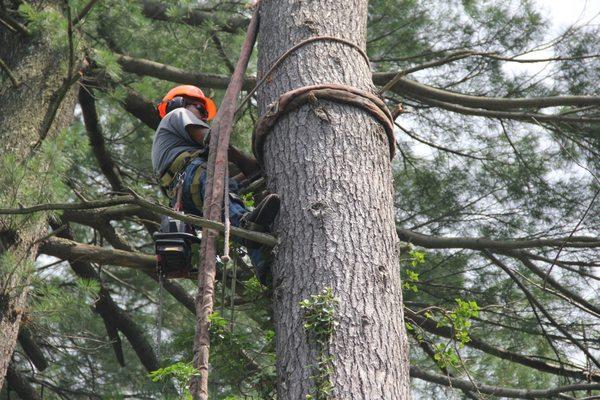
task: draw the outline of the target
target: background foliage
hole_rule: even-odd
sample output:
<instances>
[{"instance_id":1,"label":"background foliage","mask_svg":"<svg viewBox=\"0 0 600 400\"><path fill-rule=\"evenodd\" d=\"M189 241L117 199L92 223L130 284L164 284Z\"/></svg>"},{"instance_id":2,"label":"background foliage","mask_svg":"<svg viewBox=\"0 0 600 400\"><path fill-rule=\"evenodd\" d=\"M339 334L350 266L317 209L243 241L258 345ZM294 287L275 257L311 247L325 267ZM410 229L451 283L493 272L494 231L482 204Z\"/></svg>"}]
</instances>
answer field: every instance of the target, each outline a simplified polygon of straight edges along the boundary
<instances>
[{"instance_id":1,"label":"background foliage","mask_svg":"<svg viewBox=\"0 0 600 400\"><path fill-rule=\"evenodd\" d=\"M600 141L598 106L510 109L494 116L467 115L491 109L482 106L461 112L427 98L388 91L385 95L390 107L402 103L404 111L396 122L399 154L394 163L396 218L401 238L410 243L399 261L398 273L402 273L412 366L439 374L502 387L540 389L600 379L593 357L599 356L598 254ZM81 106L75 109L76 121L58 137L45 143L26 171L8 154L1 154L1 205L46 203L51 198L36 198L23 177L39 163L54 163L54 174L46 178L55 202L99 199L128 187L148 199L165 203L151 174L150 151L154 129L132 109L132 99L155 103L176 81L136 70L123 56L154 61L188 72L227 76L236 60L249 10L246 1L165 2L108 0L98 2L75 28L74 50L83 75L76 87L92 96L99 123L95 135L85 128ZM35 266L32 294L24 328L31 332L49 364L43 372L33 367L21 346L14 355L13 365L44 398L185 398L194 331L193 313L168 293L159 294L157 282L140 270L89 262L97 277L80 278L73 263L41 254ZM531 1L464 1L372 0L370 6L367 50L375 72L395 72L423 66L406 77L438 88L485 97L535 97L597 94L600 68L598 26L585 24L567 29L557 38L547 38L548 22ZM230 269L225 289L219 282L212 334L211 399L271 398L275 397L274 334L268 292L253 276L240 253L235 294ZM72 239L81 243L151 254L154 246L149 233L157 223L136 211L97 225L65 213L54 228L69 223ZM112 318L97 310L107 295L154 346L158 309L162 302L162 340L158 372L150 374L122 330L110 339L106 329ZM69 55L66 12L39 12L32 3L8 2L32 34L50 36L56 51ZM454 390L444 385L413 379L414 398L492 398L475 390ZM530 51L547 47L555 53L540 73L513 71L514 58L531 59ZM508 243L505 247L470 245L461 240L436 246L429 239L419 243L409 232L445 237L484 237ZM233 143L248 151L256 110L250 105L237 123ZM112 179L99 164L98 135L115 167ZM562 240L550 245L519 245L520 240L566 238L584 245L576 247ZM519 117L519 111L559 116L554 121ZM88 1L69 0L67 5L76 16ZM194 296L195 282L178 281L188 297ZM120 366L114 348L119 337L126 366ZM224 90L214 85L206 91L219 102ZM0 78L1 87L12 84L4 70ZM576 117L582 121L561 122L560 116ZM562 368L574 371L570 376L555 371ZM428 62L446 60L439 65L426 68ZM6 386L0 398L9 398ZM249 73L256 74L253 61Z\"/></svg>"}]
</instances>

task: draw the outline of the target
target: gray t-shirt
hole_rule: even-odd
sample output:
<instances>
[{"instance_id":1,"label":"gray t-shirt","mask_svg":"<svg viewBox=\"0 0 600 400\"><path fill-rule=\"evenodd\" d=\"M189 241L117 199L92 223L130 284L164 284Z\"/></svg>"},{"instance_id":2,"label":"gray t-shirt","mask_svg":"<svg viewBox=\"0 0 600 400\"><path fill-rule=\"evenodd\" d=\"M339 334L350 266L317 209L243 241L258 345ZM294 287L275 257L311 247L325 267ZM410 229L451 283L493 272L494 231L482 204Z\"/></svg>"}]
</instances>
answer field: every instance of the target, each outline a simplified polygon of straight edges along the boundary
<instances>
[{"instance_id":1,"label":"gray t-shirt","mask_svg":"<svg viewBox=\"0 0 600 400\"><path fill-rule=\"evenodd\" d=\"M190 111L184 108L177 108L166 115L159 124L154 137L152 149L152 162L154 174L158 178L166 171L169 166L180 153L187 150L195 151L203 147L194 141L190 136L185 128L190 125L210 128L207 123L199 119Z\"/></svg>"}]
</instances>

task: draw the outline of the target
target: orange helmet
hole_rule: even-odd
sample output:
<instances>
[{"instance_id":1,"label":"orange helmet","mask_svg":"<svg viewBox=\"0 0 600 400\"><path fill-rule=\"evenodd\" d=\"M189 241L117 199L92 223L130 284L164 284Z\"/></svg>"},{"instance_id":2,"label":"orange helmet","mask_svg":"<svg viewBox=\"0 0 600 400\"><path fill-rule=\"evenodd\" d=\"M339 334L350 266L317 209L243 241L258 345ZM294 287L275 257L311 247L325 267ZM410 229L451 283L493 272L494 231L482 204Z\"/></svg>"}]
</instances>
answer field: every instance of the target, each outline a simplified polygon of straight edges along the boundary
<instances>
[{"instance_id":1,"label":"orange helmet","mask_svg":"<svg viewBox=\"0 0 600 400\"><path fill-rule=\"evenodd\" d=\"M217 108L213 100L205 96L202 90L195 86L191 85L181 85L170 90L164 97L161 102L157 107L157 109L161 119L167 114L167 103L176 97L180 96L197 100L203 103L208 115L207 120L213 119L217 113Z\"/></svg>"}]
</instances>

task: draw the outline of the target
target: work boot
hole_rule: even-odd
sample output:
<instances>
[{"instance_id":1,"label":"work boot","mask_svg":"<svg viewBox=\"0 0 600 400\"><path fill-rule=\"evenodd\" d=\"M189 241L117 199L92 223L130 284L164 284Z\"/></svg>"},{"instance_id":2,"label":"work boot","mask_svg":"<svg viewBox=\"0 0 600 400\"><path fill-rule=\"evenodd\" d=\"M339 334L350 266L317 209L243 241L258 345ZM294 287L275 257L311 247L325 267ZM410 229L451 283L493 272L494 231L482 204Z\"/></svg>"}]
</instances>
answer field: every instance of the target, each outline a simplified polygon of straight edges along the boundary
<instances>
[{"instance_id":1,"label":"work boot","mask_svg":"<svg viewBox=\"0 0 600 400\"><path fill-rule=\"evenodd\" d=\"M242 217L240 225L242 228L259 232L269 232L280 208L280 200L278 194L269 194L259 203L255 209ZM270 248L250 240L245 240L244 244L248 249L249 254L255 269L256 276L261 283L266 286L270 286L271 276L271 265L273 261L272 253Z\"/></svg>"},{"instance_id":2,"label":"work boot","mask_svg":"<svg viewBox=\"0 0 600 400\"><path fill-rule=\"evenodd\" d=\"M258 204L254 210L244 215L241 219L240 226L245 229L260 232L269 232L277 214L279 212L280 204L280 200L278 194L269 194Z\"/></svg>"}]
</instances>

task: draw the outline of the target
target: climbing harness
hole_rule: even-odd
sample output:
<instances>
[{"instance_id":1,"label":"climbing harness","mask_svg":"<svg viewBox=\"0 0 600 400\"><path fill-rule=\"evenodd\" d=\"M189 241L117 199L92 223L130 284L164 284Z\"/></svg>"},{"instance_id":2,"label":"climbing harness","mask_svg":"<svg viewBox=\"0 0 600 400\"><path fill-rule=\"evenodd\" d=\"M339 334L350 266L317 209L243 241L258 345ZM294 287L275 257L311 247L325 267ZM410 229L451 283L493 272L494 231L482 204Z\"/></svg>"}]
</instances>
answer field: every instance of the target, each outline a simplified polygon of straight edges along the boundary
<instances>
[{"instance_id":1,"label":"climbing harness","mask_svg":"<svg viewBox=\"0 0 600 400\"><path fill-rule=\"evenodd\" d=\"M173 198L175 194L171 187L176 177L181 174L190 161L207 153L207 149L203 148L195 151L184 151L178 155L165 172L160 176L159 181L161 188L169 198Z\"/></svg>"}]
</instances>

